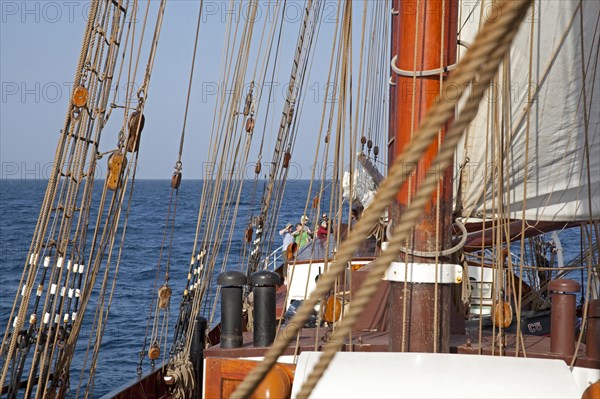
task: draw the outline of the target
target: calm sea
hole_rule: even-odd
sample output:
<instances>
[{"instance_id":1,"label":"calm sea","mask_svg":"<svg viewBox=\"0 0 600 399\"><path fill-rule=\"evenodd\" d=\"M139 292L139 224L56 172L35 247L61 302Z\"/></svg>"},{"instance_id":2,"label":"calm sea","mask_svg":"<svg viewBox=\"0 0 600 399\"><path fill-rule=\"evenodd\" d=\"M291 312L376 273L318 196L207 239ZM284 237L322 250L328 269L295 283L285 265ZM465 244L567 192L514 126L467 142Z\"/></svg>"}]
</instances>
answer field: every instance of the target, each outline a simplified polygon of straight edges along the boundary
<instances>
[{"instance_id":1,"label":"calm sea","mask_svg":"<svg viewBox=\"0 0 600 399\"><path fill-rule=\"evenodd\" d=\"M170 180L140 180L135 183L133 200L126 235L126 242L122 256L116 289L97 367L95 382L94 397L98 397L135 378L145 333L150 304L153 294L153 289L170 194ZM3 336L17 289L48 181L36 180L0 180L0 329ZM180 186L170 269L170 284L173 290L170 321L173 325L177 316L179 299L183 292L193 246L202 185L201 181L183 181ZM286 224L299 222L305 205L309 181L292 181L287 183L277 227L282 229ZM232 254L241 253L243 232L252 215L259 213L259 205L263 182L259 182L254 200L252 182L246 181L237 220L240 227L234 234ZM81 333L85 340L80 340L72 367L71 388L75 390L86 348L90 321ZM151 368L146 357L143 366L144 373ZM92 319L94 302L85 316ZM281 244L278 235L273 242L274 248ZM164 279L164 259L161 268L162 276L159 285Z\"/></svg>"},{"instance_id":2,"label":"calm sea","mask_svg":"<svg viewBox=\"0 0 600 399\"><path fill-rule=\"evenodd\" d=\"M97 367L93 397L98 397L135 378L146 327L151 298L154 294L153 287L170 192L170 180L142 180L135 183L134 199L130 213L125 246L121 262L118 281ZM4 333L42 201L47 182L30 180L1 180L0 185L0 331ZM201 188L201 181L182 181L177 211L170 275L170 283L173 289L171 321L176 321L178 299L182 293L193 245ZM282 228L285 224L298 222L305 206L309 182L305 181L288 181L277 227ZM233 251L239 251L244 226L248 223L251 214L257 215L258 209L251 206L251 184L247 183L237 220L242 227L235 233ZM579 254L579 229L561 231L560 236L565 252L565 261ZM75 390L88 339L78 345L75 359L72 365L71 387ZM146 359L143 366L144 372L150 370ZM276 236L274 245L278 247L280 239ZM89 327L82 332L82 336L88 335ZM91 310L86 317L94 315Z\"/></svg>"}]
</instances>

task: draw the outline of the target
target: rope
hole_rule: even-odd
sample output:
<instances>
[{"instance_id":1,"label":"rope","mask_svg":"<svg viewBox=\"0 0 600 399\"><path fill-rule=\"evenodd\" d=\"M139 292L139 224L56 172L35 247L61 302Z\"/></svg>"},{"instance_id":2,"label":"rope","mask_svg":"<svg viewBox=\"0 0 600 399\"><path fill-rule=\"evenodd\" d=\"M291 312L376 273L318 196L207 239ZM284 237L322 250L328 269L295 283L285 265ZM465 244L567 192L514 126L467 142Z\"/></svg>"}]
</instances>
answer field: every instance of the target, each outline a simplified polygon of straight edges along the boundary
<instances>
[{"instance_id":1,"label":"rope","mask_svg":"<svg viewBox=\"0 0 600 399\"><path fill-rule=\"evenodd\" d=\"M94 351L90 367L88 384L86 388L85 398L93 394L96 367L102 341L103 335L105 331L116 286L117 278L119 271L123 249L125 246L125 240L133 197L135 179L137 170L134 166L136 163L138 154L136 151L136 160L128 165L128 170L126 176L132 175L131 189L129 192L125 214L125 219L122 226L122 230L118 253L108 300L106 305L106 309L104 312L104 299L106 290L104 281L101 292L102 294L102 301L98 306L102 306L100 311L105 313L104 318L99 323ZM116 230L111 241L111 248L108 254L106 273L106 278L108 278L109 265L111 261L113 244L116 237ZM122 204L126 193L126 189L122 189L120 203ZM115 226L118 226L118 222L121 213L119 208L119 212ZM83 365L82 370L86 367Z\"/></svg>"},{"instance_id":2,"label":"rope","mask_svg":"<svg viewBox=\"0 0 600 399\"><path fill-rule=\"evenodd\" d=\"M286 334L280 334L266 354L264 359L246 378L233 393L232 398L244 398L250 395L288 345L290 338L295 335L304 323L321 297L330 289L339 275L351 259L355 249L365 238L372 225L395 196L396 192L413 170L412 166L423 154L432 140L436 137L438 130L453 113L458 100L446 99L438 99L427 114L412 142L408 144L402 155L395 160L388 177L382 184L372 205L366 210L347 240L342 245L338 253L338 259L331 266L328 273L321 276L313 293L301 306L289 325ZM463 130L475 116L479 106L478 102L483 96L505 52L509 47L520 23L524 17L529 5L529 1L519 1L514 8L514 1L502 1L500 7L499 19L488 21L478 36L470 51L460 63L455 73L448 81L447 85L466 84L478 74L478 84L472 87L472 92L459 118L447 134L445 143L434 163L450 160ZM429 195L435 188L439 177L429 175L415 199L406 209L404 215L405 219L395 240L391 243L389 250L374 262L373 268L358 295L354 297L353 304L337 333L343 337L354 320L368 302L368 294L376 290L383 271L395 257L395 251L400 245L420 215L420 209L429 199ZM337 348L343 341L331 340L327 345L319 363L307 381L309 385L299 393L298 397L306 397L326 367L327 361L333 357ZM481 63L482 59L487 61L482 67Z\"/></svg>"},{"instance_id":3,"label":"rope","mask_svg":"<svg viewBox=\"0 0 600 399\"><path fill-rule=\"evenodd\" d=\"M478 354L482 355L483 327L482 325L483 321L483 299L480 294L479 309L478 343ZM489 123L486 123L486 144L484 172L487 177L489 172L488 152L490 144ZM480 8L478 24L478 30L480 29L484 20L483 15L483 7L485 0L483 0L482 5ZM485 221L482 222L481 250L483 253L484 247L484 233ZM484 281L484 270L481 266L479 280L480 281ZM492 103L488 103L487 112L489 116ZM488 185L488 180L486 179L484 186L487 193ZM486 208L488 203L484 203L484 211ZM483 258L481 265L483 266ZM466 141L464 145L467 145Z\"/></svg>"},{"instance_id":4,"label":"rope","mask_svg":"<svg viewBox=\"0 0 600 399\"><path fill-rule=\"evenodd\" d=\"M99 216L93 241L94 246L90 254L89 262L91 271L86 276L86 283L81 302L81 315L74 321L71 333L65 345L63 356L58 360L54 373L55 377L52 384L53 390L57 387L60 380L57 376L68 375L68 371L74 352L75 345L79 334L93 286L103 260L104 255L108 249L105 272L100 293L100 300L96 310L97 317L92 329L96 334L88 387L86 391L86 397L90 392L90 386L93 390L93 383L95 371L95 365L98 355L108 313L112 300L118 272L123 241L122 239L111 288L105 312L104 305L106 290L108 284L109 268L124 200L131 174L133 174L131 186L133 187L135 179L134 163L129 162L120 187L116 190L112 196L99 243L96 245L96 235L100 227L101 218ZM165 0L160 4L151 47L142 89L138 94L138 110L142 114L144 106L155 56L165 8ZM132 195L130 193L123 230L125 235ZM105 184L101 204L101 210L103 208L107 190L107 184ZM42 384L42 373L37 385L42 387L46 386L49 374L45 377L46 383ZM119 148L122 148L124 139L123 135L119 135ZM136 160L139 153L135 152ZM41 392L38 388L38 397ZM91 334L90 341L94 338Z\"/></svg>"},{"instance_id":5,"label":"rope","mask_svg":"<svg viewBox=\"0 0 600 399\"><path fill-rule=\"evenodd\" d=\"M182 130L180 140L178 159L176 165L178 165L177 170L181 169L180 168L182 155L184 143L185 133L187 123L187 119L191 94L194 73L195 69L195 65L200 28L202 16L203 2L205 0L200 0L195 37L193 53L188 86L188 90L186 100Z\"/></svg>"},{"instance_id":6,"label":"rope","mask_svg":"<svg viewBox=\"0 0 600 399\"><path fill-rule=\"evenodd\" d=\"M47 194L54 189L53 199L48 204L53 204L56 197L56 190L60 183L62 187L55 208L49 210L56 212L44 214L44 205L36 229L36 235L43 229L42 239L45 234L50 216L54 216L45 248L51 248L56 247L56 262L51 269L50 284L43 307L43 314L55 316L50 323L59 329L62 319L57 320L58 314L62 314L65 303L63 299L63 294L59 294L59 290L63 293L69 285L69 279L71 275L70 265L75 256L78 246L85 242L85 232L82 232L83 221L87 220L89 212L80 210L89 208L75 207L80 185L85 176L93 175L93 173L83 173L88 148L90 144L97 146L97 142L88 139L94 121L93 119L87 130L88 137L84 137L83 131L88 113L88 105L83 113L79 112L70 112L69 116L76 124L71 124L69 119L59 142L59 147L63 146L63 150L58 155L58 148L54 170L48 186ZM36 315L44 281L52 254L52 248L48 257L44 257L45 253L30 253L28 257L30 265L30 278L35 279L35 272L40 269L37 261L41 254L45 264L42 276L42 281L36 296L32 318ZM40 364L41 371L39 379L48 379L49 362L54 356L58 335L56 335L50 348L51 340L47 340L44 346ZM99 63L100 65L102 50L107 42L99 40L95 60L92 64L86 61L86 69L91 70L96 77ZM39 343L39 339L36 343L35 353L28 382L27 393L31 388L37 365ZM89 83L90 99L94 98L95 86L106 86L106 76L111 73L106 71L104 76ZM94 108L95 115L102 115L105 111L105 99L97 98L100 108ZM104 36L108 26L109 18L105 17L105 29L96 28L88 32L90 36L94 32ZM29 283L29 290L23 289L22 305L28 302L33 286ZM93 6L88 21L92 25L99 15L98 8ZM79 212L79 220L72 239L70 237L75 212ZM82 201L84 204L89 196L89 188L93 183L88 181ZM87 39L88 46L85 50L86 54L90 54L90 37L84 35ZM38 384L37 398L45 387L45 384ZM67 251L71 241L74 253L67 257ZM105 68L109 71L114 60L109 58ZM76 140L69 153L65 153L71 140ZM18 331L23 326L15 321L14 330ZM61 266L66 266L68 270L63 284L64 267ZM80 83L85 80L78 70ZM46 334L48 327L44 327L40 334ZM61 140L68 137L67 145ZM54 183L59 176L65 178ZM77 125L77 136L73 133ZM65 156L68 156L68 161L65 165ZM113 28L117 29L113 18ZM34 328L33 322L28 331ZM93 170L95 162L89 168ZM20 369L25 365L21 362ZM64 169L66 164L66 171L58 171ZM60 228L58 228L60 218Z\"/></svg>"},{"instance_id":7,"label":"rope","mask_svg":"<svg viewBox=\"0 0 600 399\"><path fill-rule=\"evenodd\" d=\"M401 230L399 236L390 242L389 249L372 264L372 268L360 291L353 300L353 305L338 331L339 336L343 336L346 330L351 328L352 324L362 312L379 285L380 277L390 263L395 257L395 249L399 248L420 216L420 210L429 200L430 196L437 185L439 177L429 175L413 201L406 209L404 216L405 222L400 226ZM510 47L510 43L517 30L518 24L513 23L501 27L512 30L506 33L506 38L498 49L492 53L489 64L485 65L478 81L479 85L475 87L457 122L450 130L434 164L444 164L452 159L454 147L458 142L464 129L477 113L479 102L483 96L485 89L491 80L502 58L504 52ZM299 398L305 398L309 396L328 364L342 344L342 340L334 339L326 345L323 354L302 388L298 395ZM487 26L478 38L485 37ZM521 9L527 10L527 2ZM509 17L507 22L512 22L512 17ZM415 140L420 140L418 133ZM525 16L522 12L520 17Z\"/></svg>"},{"instance_id":8,"label":"rope","mask_svg":"<svg viewBox=\"0 0 600 399\"><path fill-rule=\"evenodd\" d=\"M434 323L433 327L434 335L433 339L434 345L434 353L438 353L439 349L439 334L440 330L439 325L439 320L442 309L438 309L439 303L439 283L438 279L439 263L439 255L436 254L434 259L435 267L434 300ZM442 183L436 185L435 218L435 251L439 253L440 247L440 205L441 201L440 194ZM442 13L440 35L440 66L442 66L445 61L445 45L444 41L446 17L446 2L442 1ZM439 83L438 87L439 93L442 93L443 85L443 73L440 72L439 77ZM442 129L440 129L437 138L437 148L441 148L442 144ZM452 184L452 179L450 179L450 184ZM445 179L444 175L441 180Z\"/></svg>"},{"instance_id":9,"label":"rope","mask_svg":"<svg viewBox=\"0 0 600 399\"><path fill-rule=\"evenodd\" d=\"M57 182L59 175L59 169L67 138L72 115L73 104L72 95L69 100L68 110L63 125L63 133L60 137L55 154L55 159L59 161L54 163L52 169L36 227L35 233L30 247L19 287L21 289L27 267L34 253L38 255L41 242L46 233L52 205L56 194ZM84 63L92 33L93 23L98 6L100 0L95 0L91 4L81 48L80 55L73 82L80 82ZM25 287L29 287L22 298L16 318L17 322L12 331L20 331L25 321L25 315L31 294L35 277L39 266L39 262L35 262L29 269L26 281ZM14 355L18 334L12 334L7 354L0 379L0 387L4 387L11 360ZM15 311L18 298L17 294L11 313L0 349L0 353L4 353L4 348L10 329L10 323ZM73 92L76 88L74 85Z\"/></svg>"},{"instance_id":10,"label":"rope","mask_svg":"<svg viewBox=\"0 0 600 399\"><path fill-rule=\"evenodd\" d=\"M534 20L535 16L535 0L533 0L531 7L530 35L529 40L529 54L527 104L530 109L533 98L533 66L535 26ZM525 231L525 227L527 197L528 177L528 167L524 167L523 194L521 214L522 221L521 224L521 231ZM529 149L531 112L527 112L525 138L525 158L524 165L529 165ZM517 304L516 314L517 318L517 331L521 332L521 318L520 316L523 293L522 291L523 285L519 284ZM525 235L522 233L520 243L520 259L519 280L522 281L523 277L523 267L524 263L523 256L525 252ZM515 357L519 357L519 346L521 335L517 333L515 347Z\"/></svg>"},{"instance_id":11,"label":"rope","mask_svg":"<svg viewBox=\"0 0 600 399\"><path fill-rule=\"evenodd\" d=\"M237 111L242 99L243 82L247 71L248 61L258 3L255 1L250 4L250 14L242 28L236 60L233 60L234 48L237 42L237 29L241 24L236 25L234 40L229 34L227 38L226 51L222 59L225 73L222 77L232 77L222 81L233 81L231 93L233 94L225 106L225 97L221 96L219 107L215 109L211 139L211 159L218 165L215 178L204 182L192 257L186 290L184 297L189 294L189 314L180 314L180 317L193 318L205 304L204 297L211 285L211 277L214 273L217 257L212 255L218 253L227 231L232 234L238 213L240 200L243 192L244 169L236 166L246 164L250 148L252 134L239 126L237 115L243 114ZM183 346L182 353L189 353L194 325L187 325L184 331L176 331L176 341ZM226 254L221 263L221 270L225 269L232 244L229 240L226 250ZM231 20L228 18L228 33L231 34ZM196 250L200 244L202 249L197 255ZM235 135L239 131L243 131L243 135ZM236 207L230 207L230 203L235 203ZM221 157L217 164L217 156ZM203 230L199 229L202 224Z\"/></svg>"},{"instance_id":12,"label":"rope","mask_svg":"<svg viewBox=\"0 0 600 399\"><path fill-rule=\"evenodd\" d=\"M389 263L395 258L394 249L399 247L420 215L420 209L425 205L436 186L438 178L434 176L428 176L422 188L417 194L413 202L408 207L404 215L406 222L401 225L402 230L400 236L390 242L389 250L374 262L370 272L360 291L355 298L351 309L338 332L342 337L346 329L350 329L353 322L362 312L369 301L371 296L377 289L381 275ZM476 115L479 102L483 96L485 90L478 87L474 91L457 122L448 134L444 147L440 151L435 163L443 164L451 160L454 147L460 138L460 134L464 128ZM297 397L302 398L308 397L335 353L342 344L342 340L334 340L325 346L325 350L318 363L300 391ZM496 58L492 58L490 64L486 65L479 81L482 86L488 85L502 57L502 53L510 47L510 40L504 42L499 51L495 51ZM513 28L511 38L516 33L515 24L507 28ZM480 35L484 36L485 30Z\"/></svg>"},{"instance_id":13,"label":"rope","mask_svg":"<svg viewBox=\"0 0 600 399\"><path fill-rule=\"evenodd\" d=\"M417 92L416 77L419 36L420 17L421 7L421 0L417 0L417 8L415 18L415 32L413 58L413 70L415 72L412 77L411 117L410 138L413 139L415 131L416 119L416 96ZM408 304L408 284L404 284L403 289L403 300L402 317L405 318L407 314ZM412 200L413 192L414 177L408 178L407 199L407 204L410 204ZM407 349L407 324L403 322L402 329L402 341L401 346L403 352ZM404 274L408 276L408 264L406 262ZM410 237L407 237L405 245L408 247ZM398 78L396 78L396 82L398 82Z\"/></svg>"},{"instance_id":14,"label":"rope","mask_svg":"<svg viewBox=\"0 0 600 399\"><path fill-rule=\"evenodd\" d=\"M587 283L585 301L583 308L584 310L581 328L576 344L574 353L570 363L570 369L573 370L582 340L586 325L588 313L588 303L590 298L591 284L591 276L595 274L592 271L592 255L593 235L595 230L597 241L598 237L598 224L592 221L592 201L590 167L589 142L589 124L587 104L586 85L586 80L587 72L584 66L583 58L585 57L584 46L584 35L583 24L584 26L582 1L580 0L579 4L580 24L580 42L582 58L581 66L582 74L582 91L584 115L585 143L585 149L584 153L586 169L588 197L588 208L590 216L590 227L591 233L585 228L588 241L588 257L587 262L588 266L587 273L588 278ZM594 65L594 77L597 69L597 62ZM597 20L600 21L600 14ZM592 94L594 88L592 86Z\"/></svg>"},{"instance_id":15,"label":"rope","mask_svg":"<svg viewBox=\"0 0 600 399\"><path fill-rule=\"evenodd\" d=\"M171 383L172 387L170 388L172 396L176 399L181 399L192 398L195 386L194 368L187 354L182 352L171 360L166 372L166 378L171 379Z\"/></svg>"}]
</instances>

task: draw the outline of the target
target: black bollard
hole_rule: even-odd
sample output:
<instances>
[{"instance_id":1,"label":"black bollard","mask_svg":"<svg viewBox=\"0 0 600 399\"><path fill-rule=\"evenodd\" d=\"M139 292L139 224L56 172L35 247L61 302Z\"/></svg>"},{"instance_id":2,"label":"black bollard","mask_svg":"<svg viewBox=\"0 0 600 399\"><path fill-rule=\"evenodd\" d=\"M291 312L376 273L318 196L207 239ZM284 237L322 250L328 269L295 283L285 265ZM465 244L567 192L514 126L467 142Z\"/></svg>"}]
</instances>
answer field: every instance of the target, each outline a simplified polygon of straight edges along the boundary
<instances>
[{"instance_id":1,"label":"black bollard","mask_svg":"<svg viewBox=\"0 0 600 399\"><path fill-rule=\"evenodd\" d=\"M254 317L254 331L253 336L254 346L268 346L274 341L276 329L276 285L280 283L280 278L278 274L270 271L260 271L253 274L250 279L250 283L253 287Z\"/></svg>"},{"instance_id":2,"label":"black bollard","mask_svg":"<svg viewBox=\"0 0 600 399\"><path fill-rule=\"evenodd\" d=\"M198 314L194 322L194 329L191 348L190 349L190 359L194 367L195 375L195 383L196 393L195 397L200 397L202 392L203 370L203 351L205 343L207 322L207 319Z\"/></svg>"},{"instance_id":3,"label":"black bollard","mask_svg":"<svg viewBox=\"0 0 600 399\"><path fill-rule=\"evenodd\" d=\"M222 286L221 291L221 325L220 344L221 348L236 348L243 346L243 335L242 337L243 319L242 296L243 287L246 283L246 277L243 273L236 271L222 272L218 277L217 283Z\"/></svg>"}]
</instances>

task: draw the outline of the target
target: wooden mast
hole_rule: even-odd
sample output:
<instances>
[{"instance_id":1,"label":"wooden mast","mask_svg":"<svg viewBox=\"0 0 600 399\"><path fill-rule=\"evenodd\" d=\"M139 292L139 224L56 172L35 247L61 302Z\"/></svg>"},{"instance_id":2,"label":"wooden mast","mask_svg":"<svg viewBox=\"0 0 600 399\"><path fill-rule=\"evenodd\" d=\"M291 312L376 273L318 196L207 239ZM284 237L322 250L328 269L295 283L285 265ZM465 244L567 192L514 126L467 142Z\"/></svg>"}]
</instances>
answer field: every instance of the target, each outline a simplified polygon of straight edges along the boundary
<instances>
[{"instance_id":1,"label":"wooden mast","mask_svg":"<svg viewBox=\"0 0 600 399\"><path fill-rule=\"evenodd\" d=\"M456 63L458 0L393 0L394 9L399 13L392 18L392 57L397 54L396 67L406 71L430 71ZM390 351L433 352L449 352L450 315L450 285L410 282L390 282ZM391 164L395 155L399 155L410 141L413 133L440 92L440 76L408 76L393 73L391 81L397 83L392 88L393 95L390 100L390 139L388 143ZM452 208L452 167L440 171L439 198L437 192L434 193L414 231L410 241L405 245L409 250L430 252L449 248L451 242ZM403 211L426 176L426 171L431 165L445 134L447 126L441 132L439 142L432 144L418 164L416 171L408 183L403 186L397 197L397 203L391 213L393 224L398 225ZM436 258L425 258L403 253L400 260L418 263L434 263ZM448 260L439 257L438 264Z\"/></svg>"}]
</instances>

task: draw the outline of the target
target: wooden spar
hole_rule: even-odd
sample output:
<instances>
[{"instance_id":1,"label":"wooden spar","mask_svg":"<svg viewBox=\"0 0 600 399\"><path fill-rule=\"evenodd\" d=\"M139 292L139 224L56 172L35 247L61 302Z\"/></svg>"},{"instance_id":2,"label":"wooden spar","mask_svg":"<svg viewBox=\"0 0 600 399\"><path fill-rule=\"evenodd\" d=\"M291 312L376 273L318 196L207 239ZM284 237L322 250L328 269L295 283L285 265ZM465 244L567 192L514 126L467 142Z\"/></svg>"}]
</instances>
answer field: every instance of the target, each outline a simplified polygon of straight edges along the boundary
<instances>
[{"instance_id":1,"label":"wooden spar","mask_svg":"<svg viewBox=\"0 0 600 399\"><path fill-rule=\"evenodd\" d=\"M398 15L393 18L392 56L397 55L396 67L405 71L427 71L456 64L458 0L403 0L393 2ZM450 327L450 286L430 283L408 283L405 291L404 282L390 282L390 351L433 352L448 352ZM396 74L391 79L396 82L394 98L389 101L396 106L389 112L396 117L390 121L390 139L388 146L391 165L395 156L399 156L410 141L413 133L440 92L440 75L415 77ZM440 168L439 203L436 191L415 228L411 240L406 247L419 251L434 251L449 248L451 244L452 206L452 167ZM400 223L402 212L426 177L426 173L438 151L438 142L432 144L418 164L411 181L402 187L397 197L397 203L392 212L392 219L396 226ZM425 263L434 263L434 258L420 258L403 254L401 260ZM447 125L441 132L440 143L446 133ZM441 62L442 50L443 45L444 60ZM439 205L439 219L437 213L437 205ZM439 258L440 263L448 260Z\"/></svg>"},{"instance_id":2,"label":"wooden spar","mask_svg":"<svg viewBox=\"0 0 600 399\"><path fill-rule=\"evenodd\" d=\"M495 222L501 224L500 228L504 231L507 230L507 240L511 242L518 240L523 236L527 238L554 231L579 226L581 222L563 222L541 221L526 220L526 226L524 231L521 220L510 220L506 221ZM467 252L480 250L482 246L488 248L494 246L494 232L499 228L490 221L485 223L468 223L464 225L468 233L464 248Z\"/></svg>"}]
</instances>

